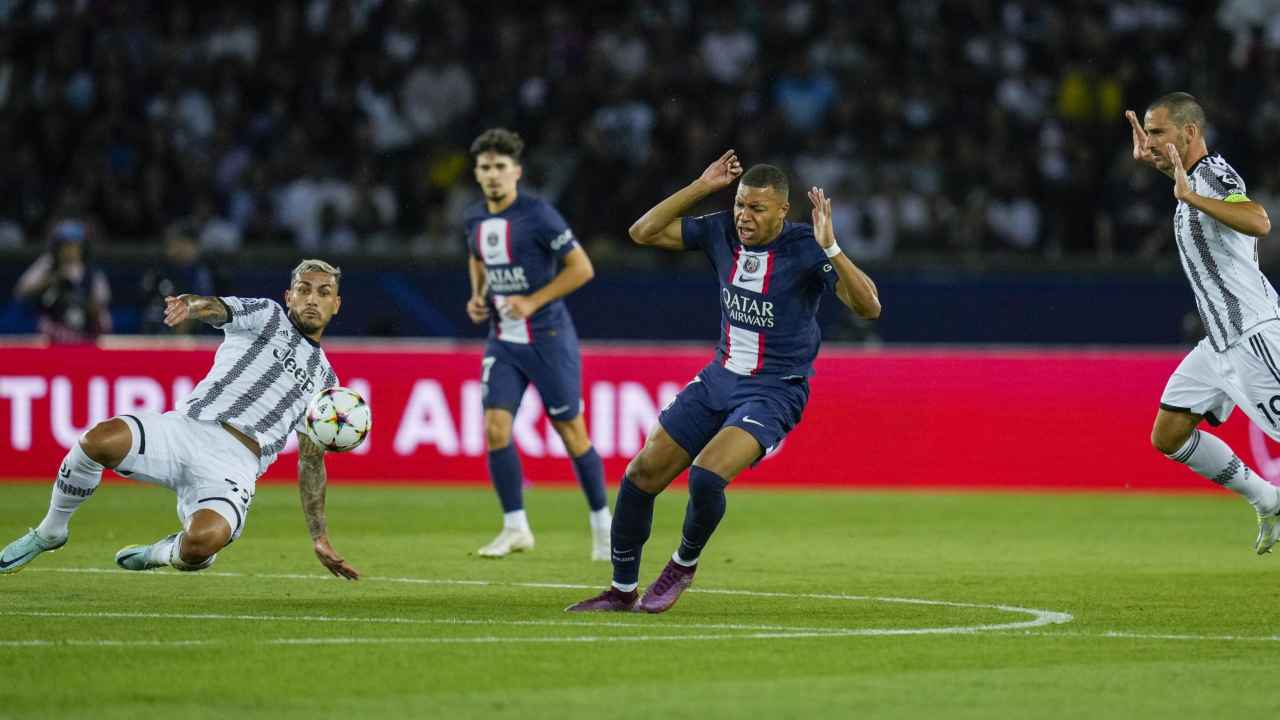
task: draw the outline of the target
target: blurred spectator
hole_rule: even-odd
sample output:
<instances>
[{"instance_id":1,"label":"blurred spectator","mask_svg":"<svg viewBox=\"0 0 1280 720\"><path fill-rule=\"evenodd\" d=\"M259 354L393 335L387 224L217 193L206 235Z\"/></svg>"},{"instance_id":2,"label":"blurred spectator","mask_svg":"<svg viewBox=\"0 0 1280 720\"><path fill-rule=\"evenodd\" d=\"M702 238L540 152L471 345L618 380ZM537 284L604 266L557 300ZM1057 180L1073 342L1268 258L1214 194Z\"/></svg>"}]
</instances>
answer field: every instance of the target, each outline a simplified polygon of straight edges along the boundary
<instances>
[{"instance_id":1,"label":"blurred spectator","mask_svg":"<svg viewBox=\"0 0 1280 720\"><path fill-rule=\"evenodd\" d=\"M15 298L34 301L39 313L37 328L52 343L78 343L91 342L99 335L111 331L109 308L111 294L106 275L92 265L88 244L88 226L80 220L63 220L54 225L49 235L48 250L37 258L20 277L14 291Z\"/></svg>"},{"instance_id":2,"label":"blurred spectator","mask_svg":"<svg viewBox=\"0 0 1280 720\"><path fill-rule=\"evenodd\" d=\"M566 210L569 222L593 243L625 248L628 223L729 146L748 163L771 162L789 171L797 188L818 184L833 188L874 168L899 175L890 213L893 238L874 232L876 256L889 263L902 253L1058 253L1106 259L1168 258L1173 245L1146 241L1148 206L1130 207L1099 188L1160 188L1159 175L1129 182L1105 167L1130 138L1120 113L1173 89L1198 95L1209 111L1211 148L1222 151L1258 193L1277 192L1263 160L1280 152L1280 20L1272 0L1188 3L1171 0L1058 3L1000 0L848 3L843 1L548 3L541 9L446 0L317 0L248 4L174 0L149 13L145 2L0 2L0 216L0 246L35 238L59 215L58 199L74 191L106 235L130 244L154 242L178 219L195 219L210 252L284 244L455 253L456 209L474 185L464 149L480 129L502 123L519 129L533 150L526 171L538 190ZM884 206L856 189L845 212ZM872 179L864 191L889 198L885 181ZM793 204L792 220L806 218L802 202ZM1016 168L1012 186L997 168Z\"/></svg>"},{"instance_id":3,"label":"blurred spectator","mask_svg":"<svg viewBox=\"0 0 1280 720\"><path fill-rule=\"evenodd\" d=\"M201 242L198 237L199 228L188 221L172 225L165 233L162 259L145 272L141 284L140 311L141 331L145 333L171 332L164 323L165 305L164 298L188 293L207 296L217 295L219 290L215 273L211 266L201 258ZM203 324L198 321L192 320L171 329L174 334L191 334L197 332Z\"/></svg>"}]
</instances>

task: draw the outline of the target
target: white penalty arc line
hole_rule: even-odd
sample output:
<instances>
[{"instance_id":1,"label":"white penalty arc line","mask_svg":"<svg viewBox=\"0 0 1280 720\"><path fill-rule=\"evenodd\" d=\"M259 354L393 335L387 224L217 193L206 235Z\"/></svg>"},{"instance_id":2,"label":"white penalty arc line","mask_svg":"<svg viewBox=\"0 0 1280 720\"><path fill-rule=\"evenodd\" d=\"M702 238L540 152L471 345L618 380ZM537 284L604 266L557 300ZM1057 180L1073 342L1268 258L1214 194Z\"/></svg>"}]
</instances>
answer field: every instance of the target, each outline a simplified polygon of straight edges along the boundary
<instances>
[{"instance_id":1,"label":"white penalty arc line","mask_svg":"<svg viewBox=\"0 0 1280 720\"><path fill-rule=\"evenodd\" d=\"M705 641L739 639L775 639L896 636L1009 632L1071 622L1075 618L1069 613L997 604L968 603L912 598L819 593L794 593L692 588L688 592L742 596L906 604L996 611L1031 615L1030 619L1018 622L922 628L824 628L742 624L681 623L671 629L719 630L719 633L664 635L592 635L549 637L383 637L285 638L258 640L258 644L289 645L427 643L569 643L660 641ZM611 621L476 620L452 618L429 619L386 617L359 617L181 613L0 611L0 616L249 621L292 621L360 624L437 625L491 625L653 629L649 623ZM521 587L543 589L597 589L594 585L391 577L366 577L368 581L418 584ZM28 640L20 641L0 641L0 647L41 647L51 645L127 645L135 641L109 640L82 640L74 641ZM313 580L334 580L328 576L309 574L255 574L205 571L201 576ZM38 572L117 574L140 575L124 570L88 568L34 568ZM171 645L216 644L222 641L171 641ZM145 573L147 577L194 577L167 573ZM140 645L163 645L170 641L136 641Z\"/></svg>"}]
</instances>

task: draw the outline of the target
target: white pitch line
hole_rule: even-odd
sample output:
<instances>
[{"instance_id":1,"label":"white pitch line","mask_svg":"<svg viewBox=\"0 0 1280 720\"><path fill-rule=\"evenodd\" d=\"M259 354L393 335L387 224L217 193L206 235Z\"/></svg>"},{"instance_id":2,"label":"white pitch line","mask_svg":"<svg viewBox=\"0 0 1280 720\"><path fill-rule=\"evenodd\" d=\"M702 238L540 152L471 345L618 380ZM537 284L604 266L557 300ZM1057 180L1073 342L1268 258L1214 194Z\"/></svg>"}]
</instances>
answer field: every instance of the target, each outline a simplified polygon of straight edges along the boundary
<instances>
[{"instance_id":1,"label":"white pitch line","mask_svg":"<svg viewBox=\"0 0 1280 720\"><path fill-rule=\"evenodd\" d=\"M620 628L647 628L651 626L641 621L627 622L608 621L598 622L559 620L489 620L454 618L353 617L329 616L262 615L199 613L118 612L100 611L77 612L61 611L0 611L0 616L86 618L151 619L242 621L292 621L322 623L422 625L477 625L611 627ZM843 628L824 628L742 624L679 623L681 628L825 633L844 632Z\"/></svg>"},{"instance_id":2,"label":"white pitch line","mask_svg":"<svg viewBox=\"0 0 1280 720\"><path fill-rule=\"evenodd\" d=\"M259 644L294 645L348 644L443 643L571 643L661 641L718 641L736 639L779 639L960 634L1016 631L1073 621L1070 613L1023 607L896 597L692 588L690 592L743 596L908 604L971 609L989 609L1032 616L1021 622L923 628L809 628L765 625L680 623L666 626L673 629L727 630L731 633L614 636L600 635L545 637L494 637L291 638L259 640ZM360 624L485 625L626 628L652 627L638 622L599 621L481 620L450 618L434 619L319 616L96 612L0 611L0 616L49 617L93 617L243 621L300 621ZM521 587L544 589L597 589L595 585L389 577L366 577L367 581L418 584ZM278 579L333 580L330 576L311 574L253 574L204 571L201 576ZM0 647L41 647L50 645L93 644L127 645L134 641L0 641ZM71 573L140 574L122 570L90 568L38 568L34 571ZM144 577L196 577L192 574L148 573ZM217 643L226 641L172 641L172 644ZM162 645L167 641L136 641L137 644Z\"/></svg>"},{"instance_id":3,"label":"white pitch line","mask_svg":"<svg viewBox=\"0 0 1280 720\"><path fill-rule=\"evenodd\" d=\"M1237 635L1209 635L1142 633L1123 631L1102 631L1094 633L1068 631L1056 632L1041 632L1025 631L1008 633L1017 636L1080 638L1159 640L1172 641L1196 641L1203 642L1216 641L1239 642L1280 642L1280 635L1255 636Z\"/></svg>"},{"instance_id":4,"label":"white pitch line","mask_svg":"<svg viewBox=\"0 0 1280 720\"><path fill-rule=\"evenodd\" d=\"M938 633L1009 631L1071 622L1075 618L1069 613L1006 605L970 603L914 598L817 593L795 593L724 589L691 588L686 592L742 596L907 604L974 609L989 609L1031 615L1032 620L1016 623L1004 623L956 628L921 628L919 632ZM520 587L540 589L575 589L592 590L599 589L598 585L532 582L519 582L366 576L366 581L416 584ZM274 573L256 574L203 571L197 575L223 577L338 581L332 575ZM73 573L125 574L152 577L195 577L198 573L142 573L117 569L85 568L35 568L34 571ZM902 630L891 630L897 634Z\"/></svg>"}]
</instances>

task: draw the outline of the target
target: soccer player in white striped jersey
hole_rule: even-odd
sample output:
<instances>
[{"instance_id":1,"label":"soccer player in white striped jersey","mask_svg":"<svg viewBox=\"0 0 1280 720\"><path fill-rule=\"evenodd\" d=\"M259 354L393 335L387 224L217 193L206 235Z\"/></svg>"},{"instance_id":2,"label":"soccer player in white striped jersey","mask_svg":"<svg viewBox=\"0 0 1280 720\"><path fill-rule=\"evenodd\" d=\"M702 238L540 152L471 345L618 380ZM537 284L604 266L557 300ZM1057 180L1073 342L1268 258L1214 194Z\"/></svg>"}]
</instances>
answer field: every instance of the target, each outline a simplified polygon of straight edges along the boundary
<instances>
[{"instance_id":1,"label":"soccer player in white striped jersey","mask_svg":"<svg viewBox=\"0 0 1280 720\"><path fill-rule=\"evenodd\" d=\"M1206 120L1201 104L1188 93L1174 92L1152 102L1141 124L1133 111L1125 112L1131 126L1134 159L1153 166L1174 180L1175 212L1175 241L1207 335L1183 360L1166 384L1152 432L1152 445L1166 456L1244 497L1256 511L1258 527L1254 548L1259 555L1269 553L1280 537L1280 491L1251 469L1218 437L1196 429L1203 419L1215 426L1225 420L1237 405L1272 438L1280 440L1280 310L1276 291L1258 266L1257 241L1271 231L1266 209L1248 198L1244 181L1220 154L1208 152L1204 135Z\"/></svg>"},{"instance_id":2,"label":"soccer player in white striped jersey","mask_svg":"<svg viewBox=\"0 0 1280 720\"><path fill-rule=\"evenodd\" d=\"M171 327L194 318L225 330L210 371L177 410L164 413L140 412L118 416L96 424L70 449L56 476L49 509L42 523L0 551L0 573L17 572L41 554L66 544L70 516L98 488L104 468L112 468L120 475L168 487L176 493L182 530L149 545L127 546L116 553L116 563L128 570L147 570L168 565L184 571L203 570L243 531L259 476L270 466L296 429L299 447L299 483L302 505L318 559L334 575L355 581L360 574L332 548L326 532L324 450L305 433L302 422L309 399L320 389L337 385L337 378L318 342L340 305L340 270L321 260L303 260L294 270L283 308L273 300L185 295L166 298L165 323Z\"/></svg>"}]
</instances>

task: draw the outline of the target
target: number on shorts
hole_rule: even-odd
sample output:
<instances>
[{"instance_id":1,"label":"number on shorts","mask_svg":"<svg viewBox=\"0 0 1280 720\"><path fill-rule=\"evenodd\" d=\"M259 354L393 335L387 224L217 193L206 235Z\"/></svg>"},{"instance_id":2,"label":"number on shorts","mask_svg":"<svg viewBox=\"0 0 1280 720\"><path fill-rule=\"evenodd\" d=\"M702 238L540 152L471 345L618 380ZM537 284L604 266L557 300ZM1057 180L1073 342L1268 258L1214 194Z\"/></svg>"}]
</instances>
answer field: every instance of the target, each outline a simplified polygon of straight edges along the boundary
<instances>
[{"instance_id":1,"label":"number on shorts","mask_svg":"<svg viewBox=\"0 0 1280 720\"><path fill-rule=\"evenodd\" d=\"M1272 426L1276 426L1276 417L1280 417L1280 395L1273 395L1268 401L1266 405L1259 403L1255 405L1264 415ZM1270 408L1270 412L1268 412L1268 404Z\"/></svg>"},{"instance_id":2,"label":"number on shorts","mask_svg":"<svg viewBox=\"0 0 1280 720\"><path fill-rule=\"evenodd\" d=\"M490 371L493 365L496 361L496 358L489 356L482 359L482 371L481 382L487 384L489 379Z\"/></svg>"}]
</instances>

